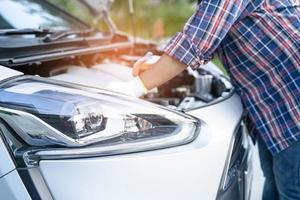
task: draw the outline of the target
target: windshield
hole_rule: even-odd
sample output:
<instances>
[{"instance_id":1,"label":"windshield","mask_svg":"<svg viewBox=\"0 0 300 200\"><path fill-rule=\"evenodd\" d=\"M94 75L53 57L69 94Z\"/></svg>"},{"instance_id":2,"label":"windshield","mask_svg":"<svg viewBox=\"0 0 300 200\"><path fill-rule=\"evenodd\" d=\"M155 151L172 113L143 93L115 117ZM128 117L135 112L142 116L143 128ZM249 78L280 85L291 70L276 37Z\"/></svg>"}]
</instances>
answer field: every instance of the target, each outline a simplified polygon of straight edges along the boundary
<instances>
[{"instance_id":1,"label":"windshield","mask_svg":"<svg viewBox=\"0 0 300 200\"><path fill-rule=\"evenodd\" d=\"M78 30L81 29L86 29L87 27L85 24L79 21L60 10L51 4L44 0L0 0L0 29L22 29L26 28L39 29L59 29L57 30L74 29Z\"/></svg>"}]
</instances>

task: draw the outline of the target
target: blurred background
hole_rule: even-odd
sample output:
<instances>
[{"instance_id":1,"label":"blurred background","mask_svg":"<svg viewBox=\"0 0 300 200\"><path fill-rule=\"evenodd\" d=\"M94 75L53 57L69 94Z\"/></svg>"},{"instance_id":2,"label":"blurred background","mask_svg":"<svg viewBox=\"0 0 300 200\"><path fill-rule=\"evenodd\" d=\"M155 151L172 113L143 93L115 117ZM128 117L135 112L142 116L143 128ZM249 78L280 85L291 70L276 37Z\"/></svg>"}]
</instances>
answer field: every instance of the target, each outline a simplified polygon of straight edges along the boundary
<instances>
[{"instance_id":1,"label":"blurred background","mask_svg":"<svg viewBox=\"0 0 300 200\"><path fill-rule=\"evenodd\" d=\"M128 0L114 0L110 10L110 15L119 30L126 32L132 35L149 39L159 42L164 43L168 41L172 35L182 30L183 26L196 9L198 0L133 0L134 8L134 13L132 16L130 12ZM54 3L64 9L86 22L93 24L95 20L91 16L88 9L81 4L75 1L65 0L48 0L53 3ZM213 62L224 71L225 71L223 66L217 57L214 57ZM100 22L97 26L103 30L107 28Z\"/></svg>"},{"instance_id":2,"label":"blurred background","mask_svg":"<svg viewBox=\"0 0 300 200\"><path fill-rule=\"evenodd\" d=\"M134 16L135 30L137 35L145 38L157 40L167 37L172 36L176 32L180 31L182 27L187 20L192 14L196 7L196 0L134 0ZM132 26L131 17L129 10L129 5L127 0L115 0L111 8L111 16L119 29L128 33L133 34ZM93 19L91 19L87 9L81 5L68 0L49 0L53 3L62 7L85 21L92 23Z\"/></svg>"}]
</instances>

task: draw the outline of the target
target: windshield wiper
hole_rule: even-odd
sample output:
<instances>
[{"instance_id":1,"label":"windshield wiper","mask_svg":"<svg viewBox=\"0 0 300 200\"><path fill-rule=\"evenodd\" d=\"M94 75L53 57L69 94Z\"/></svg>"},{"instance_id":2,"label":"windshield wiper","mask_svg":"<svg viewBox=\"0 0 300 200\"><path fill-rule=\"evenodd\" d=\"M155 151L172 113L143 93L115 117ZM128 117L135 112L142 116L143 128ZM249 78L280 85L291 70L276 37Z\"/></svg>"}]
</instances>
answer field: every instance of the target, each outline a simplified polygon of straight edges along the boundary
<instances>
[{"instance_id":1,"label":"windshield wiper","mask_svg":"<svg viewBox=\"0 0 300 200\"><path fill-rule=\"evenodd\" d=\"M66 30L61 30L41 29L35 29L27 28L25 29L4 29L0 30L0 36L22 35L35 35L39 37L44 36L42 39L43 42L50 42L59 40L71 35L82 36L87 36L95 32L95 29L93 28L81 31L77 30L78 31Z\"/></svg>"},{"instance_id":2,"label":"windshield wiper","mask_svg":"<svg viewBox=\"0 0 300 200\"><path fill-rule=\"evenodd\" d=\"M33 34L38 36L43 35L52 34L53 32L52 30L46 29L37 29L28 28L24 29L4 29L0 30L0 36L18 35L26 35Z\"/></svg>"},{"instance_id":3,"label":"windshield wiper","mask_svg":"<svg viewBox=\"0 0 300 200\"><path fill-rule=\"evenodd\" d=\"M81 31L62 31L54 33L50 35L49 34L45 36L42 40L44 42L50 42L59 40L71 35L82 36L86 36L90 35L90 34L95 32L95 30L96 29L93 28L89 29Z\"/></svg>"}]
</instances>

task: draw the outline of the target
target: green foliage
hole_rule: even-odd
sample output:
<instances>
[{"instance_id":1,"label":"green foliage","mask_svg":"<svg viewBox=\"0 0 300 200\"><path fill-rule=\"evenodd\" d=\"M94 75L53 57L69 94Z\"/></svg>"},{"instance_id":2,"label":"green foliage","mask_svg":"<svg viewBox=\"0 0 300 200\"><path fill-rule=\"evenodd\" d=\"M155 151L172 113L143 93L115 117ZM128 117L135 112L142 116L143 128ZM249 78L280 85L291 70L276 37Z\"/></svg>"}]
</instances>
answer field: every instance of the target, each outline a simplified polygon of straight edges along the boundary
<instances>
[{"instance_id":1,"label":"green foliage","mask_svg":"<svg viewBox=\"0 0 300 200\"><path fill-rule=\"evenodd\" d=\"M89 12L87 8L86 8L81 4L75 0L46 0L49 2L72 14L72 15L77 17L86 22L90 24L92 23L92 17Z\"/></svg>"},{"instance_id":2,"label":"green foliage","mask_svg":"<svg viewBox=\"0 0 300 200\"><path fill-rule=\"evenodd\" d=\"M194 10L194 5L185 0L164 0L157 4L153 3L149 3L152 1L142 0L134 1L135 10L134 19L137 35L150 38L153 34L154 29L154 25L157 20L162 20L164 24L165 36L170 36L177 32L181 30L184 24L187 20L192 14ZM116 0L111 13L117 24L120 29L128 32L132 32L132 28L130 16L128 6L128 1L124 0Z\"/></svg>"},{"instance_id":3,"label":"green foliage","mask_svg":"<svg viewBox=\"0 0 300 200\"><path fill-rule=\"evenodd\" d=\"M164 24L164 28L165 36L170 36L177 32L181 30L184 24L194 11L195 7L191 0L190 1L184 0L135 0L134 3L134 19L135 29L138 36L149 38L153 37L154 25L157 20L162 20ZM132 17L129 12L129 6L127 0L115 0L115 1L111 9L110 14L119 29L126 32L132 33ZM92 23L93 20L87 9L75 0L48 0L48 1L57 5L88 23Z\"/></svg>"}]
</instances>

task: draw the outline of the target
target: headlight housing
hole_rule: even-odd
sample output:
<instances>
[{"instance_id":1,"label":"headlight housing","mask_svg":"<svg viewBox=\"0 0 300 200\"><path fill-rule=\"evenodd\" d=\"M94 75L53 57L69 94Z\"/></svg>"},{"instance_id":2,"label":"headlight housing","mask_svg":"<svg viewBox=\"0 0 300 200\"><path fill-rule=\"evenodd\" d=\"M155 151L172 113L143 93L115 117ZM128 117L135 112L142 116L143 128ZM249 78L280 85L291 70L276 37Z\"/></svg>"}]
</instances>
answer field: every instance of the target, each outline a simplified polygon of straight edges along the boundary
<instances>
[{"instance_id":1,"label":"headlight housing","mask_svg":"<svg viewBox=\"0 0 300 200\"><path fill-rule=\"evenodd\" d=\"M162 148L189 143L197 136L200 125L199 121L192 117L179 112L166 109L157 105L123 95L114 94L108 91L85 87L77 85L75 86L67 83L36 77L27 76L8 81L0 85L0 117L31 149L30 153L26 152L28 164L36 163L36 156L40 157L42 156L50 158L61 156L70 157L78 155L84 156L99 155L108 155Z\"/></svg>"}]
</instances>

